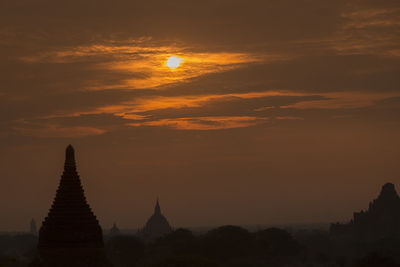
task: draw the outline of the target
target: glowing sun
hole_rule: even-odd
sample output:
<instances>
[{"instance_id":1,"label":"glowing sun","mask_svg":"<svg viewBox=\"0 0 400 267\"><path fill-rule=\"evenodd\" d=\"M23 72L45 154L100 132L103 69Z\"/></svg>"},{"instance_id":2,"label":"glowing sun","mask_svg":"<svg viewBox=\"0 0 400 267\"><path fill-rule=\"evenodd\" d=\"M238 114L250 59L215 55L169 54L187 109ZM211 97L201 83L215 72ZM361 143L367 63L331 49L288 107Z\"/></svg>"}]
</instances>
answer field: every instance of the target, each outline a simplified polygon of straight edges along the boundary
<instances>
[{"instance_id":1,"label":"glowing sun","mask_svg":"<svg viewBox=\"0 0 400 267\"><path fill-rule=\"evenodd\" d=\"M175 69L179 67L182 61L182 59L175 56L172 56L167 59L166 64L170 69Z\"/></svg>"}]
</instances>

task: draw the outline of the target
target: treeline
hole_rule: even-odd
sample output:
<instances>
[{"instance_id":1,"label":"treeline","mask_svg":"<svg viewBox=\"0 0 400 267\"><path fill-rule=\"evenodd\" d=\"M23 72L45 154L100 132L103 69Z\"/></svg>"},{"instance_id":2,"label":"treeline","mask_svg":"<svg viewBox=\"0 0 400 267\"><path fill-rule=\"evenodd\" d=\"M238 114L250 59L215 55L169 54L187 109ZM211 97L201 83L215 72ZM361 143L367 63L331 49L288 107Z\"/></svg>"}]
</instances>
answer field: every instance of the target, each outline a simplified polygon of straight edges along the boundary
<instances>
[{"instance_id":1,"label":"treeline","mask_svg":"<svg viewBox=\"0 0 400 267\"><path fill-rule=\"evenodd\" d=\"M315 230L307 230L299 231L292 235L288 231L276 228L271 228L254 232L250 232L243 228L236 226L223 226L212 230L202 235L194 235L191 231L184 229L178 229L165 236L146 244L134 236L117 236L110 238L106 241L106 248L109 258L116 267L134 266L139 267L278 267L282 266L315 267L327 267L331 266L350 267L400 267L395 259L400 255L400 245L399 241L382 241L376 244L365 245L334 242L330 237L328 232Z\"/></svg>"},{"instance_id":2,"label":"treeline","mask_svg":"<svg viewBox=\"0 0 400 267\"><path fill-rule=\"evenodd\" d=\"M37 237L30 234L19 234L15 235L0 235L0 267L15 267L26 266L32 260L36 253Z\"/></svg>"},{"instance_id":3,"label":"treeline","mask_svg":"<svg viewBox=\"0 0 400 267\"><path fill-rule=\"evenodd\" d=\"M133 236L115 236L106 241L106 249L110 260L117 266L152 266L156 267L160 266L191 266L195 267L200 266L208 267L219 266L267 266L277 266L291 264L301 260L304 255L304 247L291 236L288 232L276 228L272 228L252 233L243 228L235 226L225 226L211 230L204 235L196 236L190 231L185 229L178 229L167 235L147 244Z\"/></svg>"},{"instance_id":4,"label":"treeline","mask_svg":"<svg viewBox=\"0 0 400 267\"><path fill-rule=\"evenodd\" d=\"M292 234L283 229L273 228L252 232L237 226L223 226L197 236L187 229L177 229L169 234L147 243L132 235L105 236L105 247L107 255L114 267L282 267L320 267L337 267L399 267L400 258L400 240L384 240L371 244L340 242L331 239L328 232L313 230L296 231ZM0 236L0 267L16 267L27 266L36 253L37 236L27 235Z\"/></svg>"}]
</instances>

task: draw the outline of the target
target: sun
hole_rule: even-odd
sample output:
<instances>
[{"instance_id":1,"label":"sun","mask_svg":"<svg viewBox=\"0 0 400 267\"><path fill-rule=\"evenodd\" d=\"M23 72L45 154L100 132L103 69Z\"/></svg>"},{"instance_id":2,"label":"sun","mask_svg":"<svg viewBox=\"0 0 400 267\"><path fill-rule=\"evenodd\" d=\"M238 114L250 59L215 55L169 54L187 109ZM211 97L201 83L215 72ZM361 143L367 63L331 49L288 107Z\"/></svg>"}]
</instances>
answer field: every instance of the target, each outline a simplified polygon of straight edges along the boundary
<instances>
[{"instance_id":1,"label":"sun","mask_svg":"<svg viewBox=\"0 0 400 267\"><path fill-rule=\"evenodd\" d=\"M182 61L182 59L175 56L172 56L167 59L166 64L170 69L175 69L179 67Z\"/></svg>"}]
</instances>

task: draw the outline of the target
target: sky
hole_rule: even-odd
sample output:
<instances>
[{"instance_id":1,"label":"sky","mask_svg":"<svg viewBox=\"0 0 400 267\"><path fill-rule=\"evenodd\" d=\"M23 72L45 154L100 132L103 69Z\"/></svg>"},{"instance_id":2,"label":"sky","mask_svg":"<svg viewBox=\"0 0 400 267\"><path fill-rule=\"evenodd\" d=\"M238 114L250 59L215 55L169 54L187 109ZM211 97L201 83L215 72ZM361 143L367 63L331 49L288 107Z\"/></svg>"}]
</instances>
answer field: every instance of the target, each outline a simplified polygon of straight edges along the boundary
<instances>
[{"instance_id":1,"label":"sky","mask_svg":"<svg viewBox=\"0 0 400 267\"><path fill-rule=\"evenodd\" d=\"M384 183L393 182L400 191L400 2L396 0L204 0L200 1L122 0L59 0L0 0L0 231L27 230L31 217L41 222L48 212L62 173L65 147L71 143L75 148L78 169L89 203L104 229L110 228L115 221L121 229L142 227L153 211L155 200L159 196L162 211L174 227L258 224L277 224L348 221L356 210L367 209L369 201L376 197ZM172 55L182 60L179 67L171 70L165 63Z\"/></svg>"}]
</instances>

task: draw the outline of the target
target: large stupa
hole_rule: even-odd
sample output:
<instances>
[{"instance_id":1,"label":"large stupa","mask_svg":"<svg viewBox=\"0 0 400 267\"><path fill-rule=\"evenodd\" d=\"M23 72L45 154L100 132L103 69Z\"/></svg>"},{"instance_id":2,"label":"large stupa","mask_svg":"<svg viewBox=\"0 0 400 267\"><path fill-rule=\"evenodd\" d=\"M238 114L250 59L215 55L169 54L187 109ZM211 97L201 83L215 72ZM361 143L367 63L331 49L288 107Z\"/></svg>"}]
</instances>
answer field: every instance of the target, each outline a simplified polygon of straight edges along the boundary
<instances>
[{"instance_id":1,"label":"large stupa","mask_svg":"<svg viewBox=\"0 0 400 267\"><path fill-rule=\"evenodd\" d=\"M111 266L107 260L105 255L102 230L96 217L92 211L86 200L79 176L77 172L76 167L73 147L69 145L66 150L66 155L64 169L56 195L47 217L45 218L39 231L38 252L36 259L32 262L31 266L66 267L100 267Z\"/></svg>"},{"instance_id":2,"label":"large stupa","mask_svg":"<svg viewBox=\"0 0 400 267\"><path fill-rule=\"evenodd\" d=\"M400 198L396 192L394 184L390 183L386 183L382 188L378 197L369 204L368 210L359 212L355 212L353 218L349 223L345 224L336 223L331 225L331 229L330 230L333 237L337 238L352 239L356 241L360 241L371 242L383 239L400 238Z\"/></svg>"}]
</instances>

